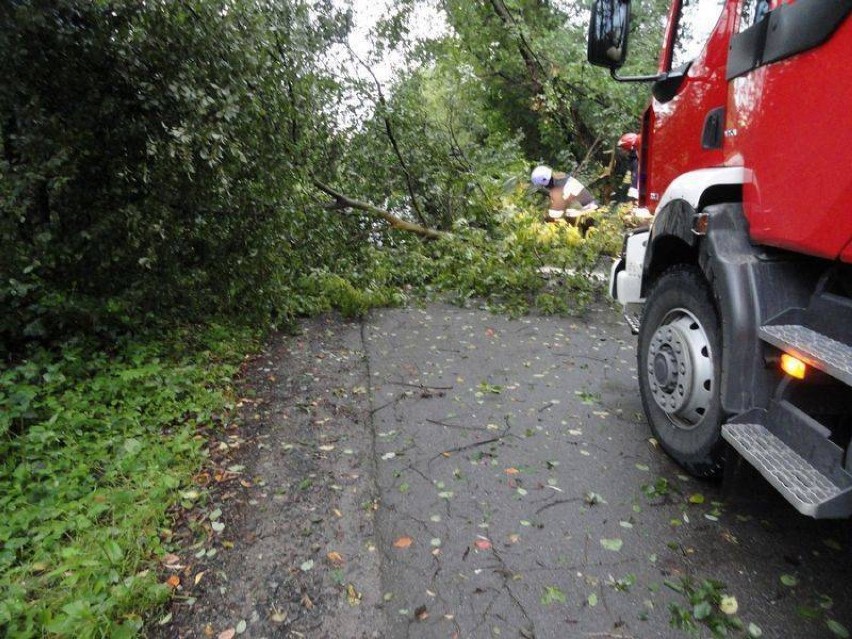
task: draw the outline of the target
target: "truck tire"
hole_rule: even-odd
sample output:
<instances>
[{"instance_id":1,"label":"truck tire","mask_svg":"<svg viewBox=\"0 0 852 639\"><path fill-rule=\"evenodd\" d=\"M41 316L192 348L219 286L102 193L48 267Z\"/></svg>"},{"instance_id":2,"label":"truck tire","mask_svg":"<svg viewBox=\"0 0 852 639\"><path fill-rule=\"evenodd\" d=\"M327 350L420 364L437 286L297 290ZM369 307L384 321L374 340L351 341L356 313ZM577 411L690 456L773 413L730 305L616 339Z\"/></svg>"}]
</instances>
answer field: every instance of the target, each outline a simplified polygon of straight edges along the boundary
<instances>
[{"instance_id":1,"label":"truck tire","mask_svg":"<svg viewBox=\"0 0 852 639\"><path fill-rule=\"evenodd\" d=\"M699 270L695 266L680 264L669 268L655 281L644 306L639 336L638 373L642 404L651 429L663 448L685 469L694 476L706 478L718 476L721 470L724 445L721 435L723 415L720 398L721 353L721 331L719 317L708 284Z\"/></svg>"}]
</instances>

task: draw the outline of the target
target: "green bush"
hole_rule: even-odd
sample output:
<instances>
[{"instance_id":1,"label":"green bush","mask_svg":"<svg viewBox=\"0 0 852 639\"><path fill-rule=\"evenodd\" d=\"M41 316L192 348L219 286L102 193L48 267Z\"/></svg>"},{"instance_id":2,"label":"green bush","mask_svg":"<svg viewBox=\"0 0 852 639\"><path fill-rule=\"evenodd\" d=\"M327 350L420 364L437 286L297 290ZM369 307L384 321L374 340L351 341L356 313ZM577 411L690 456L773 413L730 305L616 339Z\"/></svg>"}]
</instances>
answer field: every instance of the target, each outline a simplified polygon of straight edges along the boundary
<instances>
[{"instance_id":1,"label":"green bush","mask_svg":"<svg viewBox=\"0 0 852 639\"><path fill-rule=\"evenodd\" d=\"M290 314L289 299L294 280L351 252L352 223L347 218L312 215L316 203L308 189L312 165L326 160L334 116L315 105L335 101L336 85L320 74L315 64L324 50L345 33L345 22L328 7L311 7L300 0L273 3L256 0L194 0L187 2L86 2L61 0L6 3L0 10L0 145L0 239L0 302L6 311L0 321L0 356L34 339L51 341L74 332L119 332L152 319L199 318L230 314L262 320Z\"/></svg>"},{"instance_id":2,"label":"green bush","mask_svg":"<svg viewBox=\"0 0 852 639\"><path fill-rule=\"evenodd\" d=\"M131 636L141 627L143 613L169 596L168 588L160 584L151 559L164 553L162 530L169 525L166 512L201 461L201 441L195 437L197 427L217 420L228 407L228 383L251 340L248 332L213 326L199 333L189 330L175 331L165 339L124 341L109 352L93 350L79 343L66 345L54 353L42 349L0 375L0 508L4 514L0 524L0 624L8 636L35 637L47 633L70 637Z\"/></svg>"},{"instance_id":3,"label":"green bush","mask_svg":"<svg viewBox=\"0 0 852 639\"><path fill-rule=\"evenodd\" d=\"M368 262L371 267L349 274L356 287L397 292L397 297L383 295L385 300L403 301L401 294L440 297L461 305L477 301L485 302L490 308L516 315L535 310L547 313L580 313L600 290L601 286L589 275L604 264L604 257L615 255L621 246L623 225L615 213L602 209L589 215L596 223L583 237L576 227L563 223L554 224L541 222L539 214L532 212L516 192L504 198L502 211L495 217L497 222L493 230L469 227L464 221L457 222L452 235L434 242L423 242L407 237L396 237L382 247L373 247Z\"/></svg>"}]
</instances>

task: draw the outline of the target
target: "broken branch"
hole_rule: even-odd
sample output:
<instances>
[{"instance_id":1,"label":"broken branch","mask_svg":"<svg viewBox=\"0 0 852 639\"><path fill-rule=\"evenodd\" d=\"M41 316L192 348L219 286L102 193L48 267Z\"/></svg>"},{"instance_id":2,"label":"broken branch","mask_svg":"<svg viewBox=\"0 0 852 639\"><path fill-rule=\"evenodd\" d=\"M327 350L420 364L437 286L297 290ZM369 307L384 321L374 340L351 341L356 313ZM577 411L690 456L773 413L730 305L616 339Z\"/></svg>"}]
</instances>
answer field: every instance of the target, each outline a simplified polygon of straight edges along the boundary
<instances>
[{"instance_id":1,"label":"broken branch","mask_svg":"<svg viewBox=\"0 0 852 639\"><path fill-rule=\"evenodd\" d=\"M422 226L402 219L385 210L363 201L348 197L329 186L315 179L312 183L321 191L334 198L334 202L327 203L324 208L341 209L357 209L382 219L394 228L414 233L430 239L439 239L449 237L449 234Z\"/></svg>"}]
</instances>

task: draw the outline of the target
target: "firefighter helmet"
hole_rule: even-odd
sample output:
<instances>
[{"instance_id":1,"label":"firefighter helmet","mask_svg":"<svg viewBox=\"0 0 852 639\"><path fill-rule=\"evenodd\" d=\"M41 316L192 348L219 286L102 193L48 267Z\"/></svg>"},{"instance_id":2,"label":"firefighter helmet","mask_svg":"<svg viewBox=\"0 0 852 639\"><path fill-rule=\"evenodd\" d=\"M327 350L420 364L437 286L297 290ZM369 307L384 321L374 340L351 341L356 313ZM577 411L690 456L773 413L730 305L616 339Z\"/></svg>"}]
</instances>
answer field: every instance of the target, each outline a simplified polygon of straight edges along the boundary
<instances>
[{"instance_id":1,"label":"firefighter helmet","mask_svg":"<svg viewBox=\"0 0 852 639\"><path fill-rule=\"evenodd\" d=\"M640 138L638 134L634 133L624 133L619 139L617 145L620 149L626 150L628 151L636 149L638 146Z\"/></svg>"},{"instance_id":2,"label":"firefighter helmet","mask_svg":"<svg viewBox=\"0 0 852 639\"><path fill-rule=\"evenodd\" d=\"M545 165L541 165L534 168L531 175L531 181L533 185L541 187L547 186L551 180L553 172L551 168Z\"/></svg>"}]
</instances>

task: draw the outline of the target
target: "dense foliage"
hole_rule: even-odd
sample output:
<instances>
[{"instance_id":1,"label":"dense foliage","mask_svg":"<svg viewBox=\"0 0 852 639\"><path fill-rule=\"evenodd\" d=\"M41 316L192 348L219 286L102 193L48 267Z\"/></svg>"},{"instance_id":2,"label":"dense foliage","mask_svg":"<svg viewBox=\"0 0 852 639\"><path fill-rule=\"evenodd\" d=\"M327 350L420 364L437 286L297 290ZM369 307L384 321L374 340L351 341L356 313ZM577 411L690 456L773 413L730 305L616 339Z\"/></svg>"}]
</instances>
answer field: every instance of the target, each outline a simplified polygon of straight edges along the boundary
<instances>
[{"instance_id":1,"label":"dense foliage","mask_svg":"<svg viewBox=\"0 0 852 639\"><path fill-rule=\"evenodd\" d=\"M151 557L164 552L166 511L201 460L195 430L226 410L226 383L249 340L243 326L262 328L332 308L357 316L374 306L403 303L415 296L437 296L512 312L579 312L599 289L590 273L620 245L621 208L603 207L585 237L573 226L540 222L544 201L525 186L530 167L541 160L574 171L605 197L613 180L611 147L619 133L636 127L644 91L634 86L617 86L585 63L585 5L567 9L547 0L399 1L371 32L372 53L358 55L346 47L354 15L326 0L16 0L0 3L0 299L0 507L0 626L7 634L85 636L134 634L146 609L167 594L150 567ZM636 64L652 64L660 23L657 0L639 1L633 48ZM415 39L408 17L427 3L447 26ZM436 241L389 228L389 217L443 232ZM394 52L402 60L391 81L374 75L375 62Z\"/></svg>"},{"instance_id":2,"label":"dense foliage","mask_svg":"<svg viewBox=\"0 0 852 639\"><path fill-rule=\"evenodd\" d=\"M0 626L5 636L131 636L143 625L139 612L169 596L169 590L150 566L151 556L163 554L167 537L166 506L178 500L181 487L199 463L203 443L195 436L197 427L219 419L228 405L227 387L244 350L249 347L249 335L213 326L202 332L180 330L156 339L123 338L109 353L68 343L59 357L43 351L0 375L0 433L4 438L0 460L0 589Z\"/></svg>"},{"instance_id":3,"label":"dense foliage","mask_svg":"<svg viewBox=\"0 0 852 639\"><path fill-rule=\"evenodd\" d=\"M545 2L444 3L449 29L438 39L407 48L410 65L390 89L364 74L360 61L340 59L349 19L325 3L228 0L181 2L81 1L4 3L0 39L0 129L3 155L0 164L0 230L6 249L0 257L0 298L6 310L0 322L0 344L8 353L34 338L49 341L58 333L103 332L166 316L198 317L238 313L261 319L290 316L302 309L291 303L305 275L317 268L341 270L338 262L364 259L365 247L380 229L364 217L322 211L312 181L318 178L427 226L449 229L460 219L491 229L504 181L524 177L531 161L544 160L569 167L586 160L579 172L591 179L599 173L615 135L636 123L641 91L615 86L583 62L583 15L567 15ZM375 32L377 56L406 41L404 16L413 3L407 2ZM343 106L354 102L371 116L360 123Z\"/></svg>"},{"instance_id":4,"label":"dense foliage","mask_svg":"<svg viewBox=\"0 0 852 639\"><path fill-rule=\"evenodd\" d=\"M23 337L51 337L58 332L94 328L179 310L182 315L241 312L266 317L285 301L295 273L332 260L345 233L343 219L317 218L305 189L305 174L327 154L332 126L316 100L334 95L334 84L318 75L316 56L344 33L338 16L323 13L300 2L84 2L66 1L4 4L4 27L0 35L0 123L4 145L0 186L0 229L5 249L0 257L0 300L6 309L0 329L5 346L14 348Z\"/></svg>"}]
</instances>

